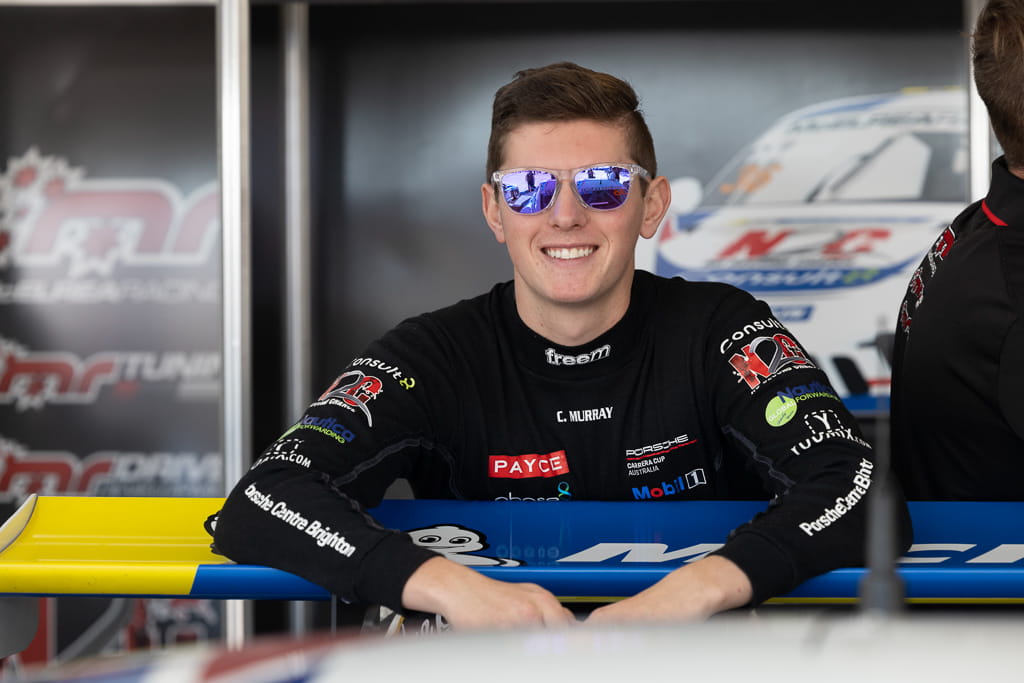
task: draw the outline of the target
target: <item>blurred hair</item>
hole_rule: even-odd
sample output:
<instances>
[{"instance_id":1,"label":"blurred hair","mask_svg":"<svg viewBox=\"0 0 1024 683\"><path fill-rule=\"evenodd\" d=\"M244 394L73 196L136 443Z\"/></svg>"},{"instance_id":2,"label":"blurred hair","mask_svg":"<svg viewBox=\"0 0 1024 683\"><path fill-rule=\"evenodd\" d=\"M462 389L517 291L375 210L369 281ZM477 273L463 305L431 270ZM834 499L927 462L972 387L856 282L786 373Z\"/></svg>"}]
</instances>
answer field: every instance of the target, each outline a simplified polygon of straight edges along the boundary
<instances>
[{"instance_id":1,"label":"blurred hair","mask_svg":"<svg viewBox=\"0 0 1024 683\"><path fill-rule=\"evenodd\" d=\"M633 88L626 82L609 74L594 71L570 62L561 62L546 66L517 72L513 80L499 89L495 94L486 167L487 178L503 164L505 142L510 132L520 125L541 122L562 122L580 120L590 120L624 127L633 161L649 171L652 177L657 174L657 164L652 137L639 107L639 100ZM594 161L631 161L614 159Z\"/></svg>"},{"instance_id":2,"label":"blurred hair","mask_svg":"<svg viewBox=\"0 0 1024 683\"><path fill-rule=\"evenodd\" d=\"M975 82L980 96L987 108L994 133L1003 148L1008 165L1012 168L1024 168L1024 0L990 0L979 13L972 39L972 57Z\"/></svg>"}]
</instances>

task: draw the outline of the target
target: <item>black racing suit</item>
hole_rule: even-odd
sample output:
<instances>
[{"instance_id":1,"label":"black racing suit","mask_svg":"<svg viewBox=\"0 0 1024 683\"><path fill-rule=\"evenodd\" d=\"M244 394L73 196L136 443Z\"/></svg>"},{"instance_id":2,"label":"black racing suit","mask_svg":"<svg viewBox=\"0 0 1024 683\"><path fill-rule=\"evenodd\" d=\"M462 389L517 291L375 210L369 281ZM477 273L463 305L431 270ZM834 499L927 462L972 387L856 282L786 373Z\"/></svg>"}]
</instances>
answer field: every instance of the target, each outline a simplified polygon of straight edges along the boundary
<instances>
[{"instance_id":1,"label":"black racing suit","mask_svg":"<svg viewBox=\"0 0 1024 683\"><path fill-rule=\"evenodd\" d=\"M986 198L967 207L941 234L912 277L900 309L894 347L892 398L892 456L894 469L910 500L1024 500L1024 280L1024 181L1010 173L1002 156L993 163L991 184Z\"/></svg>"},{"instance_id":2,"label":"black racing suit","mask_svg":"<svg viewBox=\"0 0 1024 683\"><path fill-rule=\"evenodd\" d=\"M734 561L753 582L753 604L790 590L808 578L840 566L863 564L867 492L875 475L872 451L824 376L764 303L729 285L660 278L638 270L635 276L630 307L620 323L590 343L571 348L549 342L526 327L516 312L512 282L497 285L487 294L404 322L368 347L289 431L262 453L228 498L216 524L215 547L237 562L269 565L304 577L350 602L380 603L397 609L406 579L434 552L412 543L406 534L382 528L367 514L396 478L408 478L416 497L495 501L572 500L637 501L658 515L658 501L772 498L767 511L736 529L718 553ZM909 516L900 500L901 549L910 541Z\"/></svg>"}]
</instances>

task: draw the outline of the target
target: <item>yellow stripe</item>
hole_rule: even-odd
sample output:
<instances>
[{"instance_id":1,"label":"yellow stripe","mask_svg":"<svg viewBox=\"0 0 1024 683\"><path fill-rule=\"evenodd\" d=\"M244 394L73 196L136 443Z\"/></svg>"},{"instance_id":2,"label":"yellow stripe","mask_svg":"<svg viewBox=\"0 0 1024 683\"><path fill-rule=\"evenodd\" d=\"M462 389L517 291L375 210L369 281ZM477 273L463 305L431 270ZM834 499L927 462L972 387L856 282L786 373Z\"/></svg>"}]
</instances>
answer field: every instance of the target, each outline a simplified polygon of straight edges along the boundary
<instances>
[{"instance_id":1,"label":"yellow stripe","mask_svg":"<svg viewBox=\"0 0 1024 683\"><path fill-rule=\"evenodd\" d=\"M0 553L0 592L62 594L91 593L118 594L164 594L187 595L191 589L197 565L225 563L227 559L210 551L211 539L202 525L206 518L222 506L222 498L122 498L54 497L40 496L26 514L19 509L21 529L4 530L6 535L17 534Z\"/></svg>"}]
</instances>

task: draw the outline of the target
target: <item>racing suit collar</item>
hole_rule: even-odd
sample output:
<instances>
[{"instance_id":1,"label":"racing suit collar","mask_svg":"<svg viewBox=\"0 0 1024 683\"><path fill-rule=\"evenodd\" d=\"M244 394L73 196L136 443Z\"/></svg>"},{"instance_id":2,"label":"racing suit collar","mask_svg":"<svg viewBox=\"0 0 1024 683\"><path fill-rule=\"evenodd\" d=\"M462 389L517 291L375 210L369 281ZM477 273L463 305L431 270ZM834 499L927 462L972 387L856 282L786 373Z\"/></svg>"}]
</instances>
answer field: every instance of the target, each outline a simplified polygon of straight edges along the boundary
<instances>
[{"instance_id":1,"label":"racing suit collar","mask_svg":"<svg viewBox=\"0 0 1024 683\"><path fill-rule=\"evenodd\" d=\"M1000 156L992 163L992 178L989 190L984 202L989 212L1002 221L1011 229L1024 229L1024 205L1019 198L1024 195L1024 181L1011 173L1008 168L1004 157Z\"/></svg>"},{"instance_id":2,"label":"racing suit collar","mask_svg":"<svg viewBox=\"0 0 1024 683\"><path fill-rule=\"evenodd\" d=\"M630 304L625 314L612 328L588 343L577 346L564 346L551 341L533 331L520 318L515 306L513 284L508 282L500 298L501 313L512 352L523 367L543 375L571 378L601 377L626 366L636 354L646 336L647 327L644 323L652 298L650 276L638 270L634 275Z\"/></svg>"}]
</instances>

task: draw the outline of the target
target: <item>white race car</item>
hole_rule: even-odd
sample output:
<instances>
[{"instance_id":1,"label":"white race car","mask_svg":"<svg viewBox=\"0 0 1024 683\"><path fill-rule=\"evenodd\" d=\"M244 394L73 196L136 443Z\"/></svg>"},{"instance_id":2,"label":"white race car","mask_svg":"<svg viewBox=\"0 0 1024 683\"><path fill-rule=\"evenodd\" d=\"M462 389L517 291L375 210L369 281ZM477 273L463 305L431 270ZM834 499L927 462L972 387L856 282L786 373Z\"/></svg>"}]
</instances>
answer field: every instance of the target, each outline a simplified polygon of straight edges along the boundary
<instances>
[{"instance_id":1,"label":"white race car","mask_svg":"<svg viewBox=\"0 0 1024 683\"><path fill-rule=\"evenodd\" d=\"M828 101L800 109L780 119L720 171L702 193L695 179L684 178L673 181L674 204L652 247L638 247L638 265L661 275L732 283L767 301L828 374L852 411L888 412L889 354L898 307L912 272L939 233L965 206L968 192L967 99L962 89L908 90L901 92Z\"/></svg>"}]
</instances>

